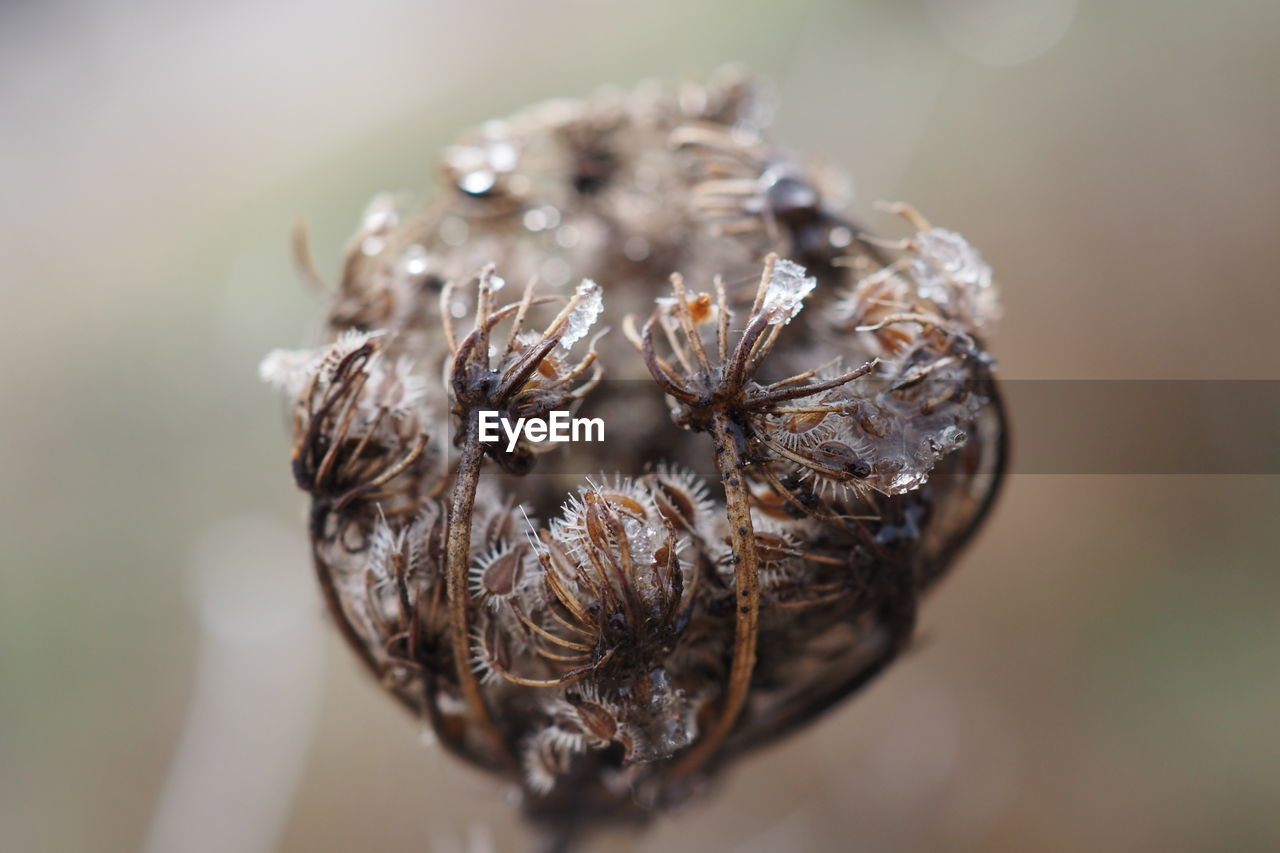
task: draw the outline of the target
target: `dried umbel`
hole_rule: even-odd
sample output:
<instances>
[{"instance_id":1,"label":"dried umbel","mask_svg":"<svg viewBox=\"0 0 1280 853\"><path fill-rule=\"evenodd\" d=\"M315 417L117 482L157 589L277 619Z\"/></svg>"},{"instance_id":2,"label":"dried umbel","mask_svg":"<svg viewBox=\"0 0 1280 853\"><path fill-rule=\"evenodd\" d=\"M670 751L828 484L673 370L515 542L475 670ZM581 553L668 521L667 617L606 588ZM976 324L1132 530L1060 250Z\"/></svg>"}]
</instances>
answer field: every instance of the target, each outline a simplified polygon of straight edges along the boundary
<instances>
[{"instance_id":1,"label":"dried umbel","mask_svg":"<svg viewBox=\"0 0 1280 853\"><path fill-rule=\"evenodd\" d=\"M869 236L844 214L828 175L766 145L750 84L731 74L706 84L549 103L483 126L446 152L436 199L408 217L376 198L348 252L329 316L330 342L311 353L274 352L262 370L292 398L294 480L312 496L311 531L317 576L340 628L372 673L455 754L522 787L526 812L566 838L591 821L634 821L682 801L733 759L802 725L867 683L910 643L920 596L947 568L987 513L998 485L1004 445L1003 417L980 334L999 310L989 268L963 238L895 205L910 232L897 241ZM482 416L535 420L560 410L601 418L603 443L484 442Z\"/></svg>"}]
</instances>

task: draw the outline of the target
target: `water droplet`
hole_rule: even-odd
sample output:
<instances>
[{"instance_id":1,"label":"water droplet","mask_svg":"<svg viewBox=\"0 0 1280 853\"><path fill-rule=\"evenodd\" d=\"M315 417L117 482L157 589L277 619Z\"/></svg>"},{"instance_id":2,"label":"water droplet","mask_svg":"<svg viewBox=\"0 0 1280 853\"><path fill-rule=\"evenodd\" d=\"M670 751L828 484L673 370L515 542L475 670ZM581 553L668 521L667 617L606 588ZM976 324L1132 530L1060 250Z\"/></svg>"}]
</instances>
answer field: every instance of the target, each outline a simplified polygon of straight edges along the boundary
<instances>
[{"instance_id":1,"label":"water droplet","mask_svg":"<svg viewBox=\"0 0 1280 853\"><path fill-rule=\"evenodd\" d=\"M391 229L399 223L399 217L394 196L390 193L379 193L373 197L363 212L362 221L363 230L371 232L379 232Z\"/></svg>"},{"instance_id":2,"label":"water droplet","mask_svg":"<svg viewBox=\"0 0 1280 853\"><path fill-rule=\"evenodd\" d=\"M488 169L480 169L466 173L459 178L458 183L459 188L470 195L482 195L488 192L495 186L496 176L494 172Z\"/></svg>"},{"instance_id":3,"label":"water droplet","mask_svg":"<svg viewBox=\"0 0 1280 853\"><path fill-rule=\"evenodd\" d=\"M429 267L429 256L425 247L420 244L412 244L405 249L402 257L403 271L412 276L419 276L425 274Z\"/></svg>"},{"instance_id":4,"label":"water droplet","mask_svg":"<svg viewBox=\"0 0 1280 853\"><path fill-rule=\"evenodd\" d=\"M829 237L829 241L832 246L836 248L846 248L853 242L853 232L848 227L842 226L838 226L830 230Z\"/></svg>"},{"instance_id":5,"label":"water droplet","mask_svg":"<svg viewBox=\"0 0 1280 853\"><path fill-rule=\"evenodd\" d=\"M497 172L513 172L518 162L518 152L515 146L508 143L495 143L488 148L488 162L490 167Z\"/></svg>"},{"instance_id":6,"label":"water droplet","mask_svg":"<svg viewBox=\"0 0 1280 853\"><path fill-rule=\"evenodd\" d=\"M461 318L465 316L467 312L467 305L461 300L454 300L450 306L450 313L455 318Z\"/></svg>"},{"instance_id":7,"label":"water droplet","mask_svg":"<svg viewBox=\"0 0 1280 853\"><path fill-rule=\"evenodd\" d=\"M779 174L771 170L763 177L766 183L765 196L769 207L775 211L782 213L812 209L818 205L819 199L817 192L803 176L795 174Z\"/></svg>"},{"instance_id":8,"label":"water droplet","mask_svg":"<svg viewBox=\"0 0 1280 853\"><path fill-rule=\"evenodd\" d=\"M386 241L381 237L374 235L369 235L362 240L360 247L362 254L369 256L375 256L381 253L386 247Z\"/></svg>"},{"instance_id":9,"label":"water droplet","mask_svg":"<svg viewBox=\"0 0 1280 853\"><path fill-rule=\"evenodd\" d=\"M490 290L495 293L502 290L506 285L505 279L496 275L491 275L489 281Z\"/></svg>"}]
</instances>

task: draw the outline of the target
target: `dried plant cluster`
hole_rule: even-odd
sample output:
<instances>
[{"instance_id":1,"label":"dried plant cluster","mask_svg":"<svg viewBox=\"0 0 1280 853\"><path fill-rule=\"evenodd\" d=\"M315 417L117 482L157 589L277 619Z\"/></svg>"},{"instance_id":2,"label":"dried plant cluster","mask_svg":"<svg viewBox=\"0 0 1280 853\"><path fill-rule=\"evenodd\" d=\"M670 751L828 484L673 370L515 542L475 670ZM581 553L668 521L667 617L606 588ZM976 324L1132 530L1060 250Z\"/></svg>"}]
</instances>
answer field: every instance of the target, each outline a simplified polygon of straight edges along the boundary
<instances>
[{"instance_id":1,"label":"dried plant cluster","mask_svg":"<svg viewBox=\"0 0 1280 853\"><path fill-rule=\"evenodd\" d=\"M632 819L681 802L730 759L799 727L873 678L909 643L921 593L946 569L988 510L1000 477L1004 424L979 333L998 311L990 270L964 239L899 206L907 236L895 241L870 238L846 216L831 173L770 147L760 134L766 112L746 78L727 73L702 86L654 87L546 103L479 128L445 151L436 199L407 216L387 196L374 199L348 251L329 314L329 343L313 351L272 353L262 371L292 399L294 478L311 497L310 531L319 581L341 631L370 670L452 753L520 784L527 813L567 831L587 820ZM530 418L565 409L604 418L604 444L482 444L476 435L479 411Z\"/></svg>"}]
</instances>

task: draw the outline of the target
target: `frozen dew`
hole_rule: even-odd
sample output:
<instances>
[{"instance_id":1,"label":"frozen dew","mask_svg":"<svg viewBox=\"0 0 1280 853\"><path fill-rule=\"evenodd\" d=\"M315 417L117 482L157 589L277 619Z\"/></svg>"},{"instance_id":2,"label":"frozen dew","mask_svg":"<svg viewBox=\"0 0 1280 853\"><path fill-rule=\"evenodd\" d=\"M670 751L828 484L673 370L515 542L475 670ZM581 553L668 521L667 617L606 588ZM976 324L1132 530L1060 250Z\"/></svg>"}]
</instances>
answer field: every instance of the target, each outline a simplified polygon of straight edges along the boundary
<instances>
[{"instance_id":1,"label":"frozen dew","mask_svg":"<svg viewBox=\"0 0 1280 853\"><path fill-rule=\"evenodd\" d=\"M298 395L314 375L329 370L347 356L359 349L380 333L349 330L342 334L331 345L309 350L288 350L278 349L269 353L259 365L259 377L263 382L284 390L291 395Z\"/></svg>"},{"instance_id":2,"label":"frozen dew","mask_svg":"<svg viewBox=\"0 0 1280 853\"><path fill-rule=\"evenodd\" d=\"M493 190L497 185L499 176L508 176L515 172L519 164L520 148L507 137L506 123L497 123L484 129L484 140L475 145L453 146L445 152L445 162L455 175L457 186L464 192L471 195L483 195Z\"/></svg>"},{"instance_id":3,"label":"frozen dew","mask_svg":"<svg viewBox=\"0 0 1280 853\"><path fill-rule=\"evenodd\" d=\"M933 448L941 454L948 454L962 447L968 439L966 433L956 425L951 424L944 427L934 440Z\"/></svg>"},{"instance_id":4,"label":"frozen dew","mask_svg":"<svg viewBox=\"0 0 1280 853\"><path fill-rule=\"evenodd\" d=\"M472 195L481 195L491 190L496 182L496 176L493 171L486 169L479 169L465 174L460 177L458 183L460 188L465 192Z\"/></svg>"},{"instance_id":5,"label":"frozen dew","mask_svg":"<svg viewBox=\"0 0 1280 853\"><path fill-rule=\"evenodd\" d=\"M402 263L404 271L411 276L418 276L423 275L428 271L430 258L426 249L423 245L414 243L407 247L402 256Z\"/></svg>"},{"instance_id":6,"label":"frozen dew","mask_svg":"<svg viewBox=\"0 0 1280 853\"><path fill-rule=\"evenodd\" d=\"M495 293L502 290L506 285L506 280L500 276L494 275L489 276L489 287L490 291Z\"/></svg>"},{"instance_id":7,"label":"frozen dew","mask_svg":"<svg viewBox=\"0 0 1280 853\"><path fill-rule=\"evenodd\" d=\"M645 566L653 564L659 544L651 526L634 518L626 517L623 521L623 526L633 561L638 565Z\"/></svg>"},{"instance_id":8,"label":"frozen dew","mask_svg":"<svg viewBox=\"0 0 1280 853\"><path fill-rule=\"evenodd\" d=\"M995 293L991 269L978 252L957 232L941 228L931 228L917 234L918 256L912 261L911 272L917 284L920 296L933 302L942 308L968 315L976 324L981 325L995 313Z\"/></svg>"},{"instance_id":9,"label":"frozen dew","mask_svg":"<svg viewBox=\"0 0 1280 853\"><path fill-rule=\"evenodd\" d=\"M259 365L259 376L260 380L277 388L285 390L292 395L299 393L310 375L310 369L317 359L316 352L312 350L290 350L278 349L270 352Z\"/></svg>"},{"instance_id":10,"label":"frozen dew","mask_svg":"<svg viewBox=\"0 0 1280 853\"><path fill-rule=\"evenodd\" d=\"M378 255L386 248L386 242L383 238L376 235L369 235L362 240L360 246L360 250L363 255L371 257Z\"/></svg>"},{"instance_id":11,"label":"frozen dew","mask_svg":"<svg viewBox=\"0 0 1280 853\"><path fill-rule=\"evenodd\" d=\"M761 311L770 324L788 324L801 310L803 300L816 286L816 277L806 277L804 267L790 260L778 259L774 265L771 276L767 284Z\"/></svg>"},{"instance_id":12,"label":"frozen dew","mask_svg":"<svg viewBox=\"0 0 1280 853\"><path fill-rule=\"evenodd\" d=\"M835 248L847 248L853 241L853 233L851 229L845 226L837 226L830 231L828 238L831 246Z\"/></svg>"},{"instance_id":13,"label":"frozen dew","mask_svg":"<svg viewBox=\"0 0 1280 853\"><path fill-rule=\"evenodd\" d=\"M584 279L577 288L576 296L580 299L567 318L564 332L559 342L561 347L566 350L586 335L603 310L602 291L598 284L589 279Z\"/></svg>"},{"instance_id":14,"label":"frozen dew","mask_svg":"<svg viewBox=\"0 0 1280 853\"><path fill-rule=\"evenodd\" d=\"M399 215L394 196L390 193L379 193L373 197L366 207L362 216L362 229L368 232L379 233L387 231L399 224Z\"/></svg>"},{"instance_id":15,"label":"frozen dew","mask_svg":"<svg viewBox=\"0 0 1280 853\"><path fill-rule=\"evenodd\" d=\"M508 173L514 171L518 162L518 152L514 145L507 143L496 143L488 147L488 164L494 170L501 173Z\"/></svg>"}]
</instances>

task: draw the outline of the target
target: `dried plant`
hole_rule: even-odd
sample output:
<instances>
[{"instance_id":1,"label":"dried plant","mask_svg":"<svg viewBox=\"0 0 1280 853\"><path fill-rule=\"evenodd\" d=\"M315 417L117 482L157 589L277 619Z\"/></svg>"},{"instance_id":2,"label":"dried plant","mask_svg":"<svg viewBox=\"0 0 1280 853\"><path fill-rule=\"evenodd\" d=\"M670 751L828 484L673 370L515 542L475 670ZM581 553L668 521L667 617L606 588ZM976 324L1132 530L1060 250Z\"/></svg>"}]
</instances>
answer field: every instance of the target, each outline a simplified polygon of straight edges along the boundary
<instances>
[{"instance_id":1,"label":"dried plant","mask_svg":"<svg viewBox=\"0 0 1280 853\"><path fill-rule=\"evenodd\" d=\"M262 368L293 400L293 477L312 498L311 531L318 580L341 631L375 676L455 754L522 787L525 812L564 842L592 822L643 821L652 811L682 803L733 759L802 725L870 681L910 643L919 598L975 532L996 494L1004 452L1004 419L980 333L999 310L989 268L963 238L895 205L912 233L896 242L869 236L844 214L830 177L763 142L760 105L747 79L730 73L701 86L658 87L541 105L483 126L446 151L436 200L404 218L385 195L374 200L348 252L329 313L330 343L311 352L273 352ZM601 416L608 432L602 444L484 443L479 426L481 412L536 419L558 409ZM518 297L502 301L504 278L527 283Z\"/></svg>"}]
</instances>

